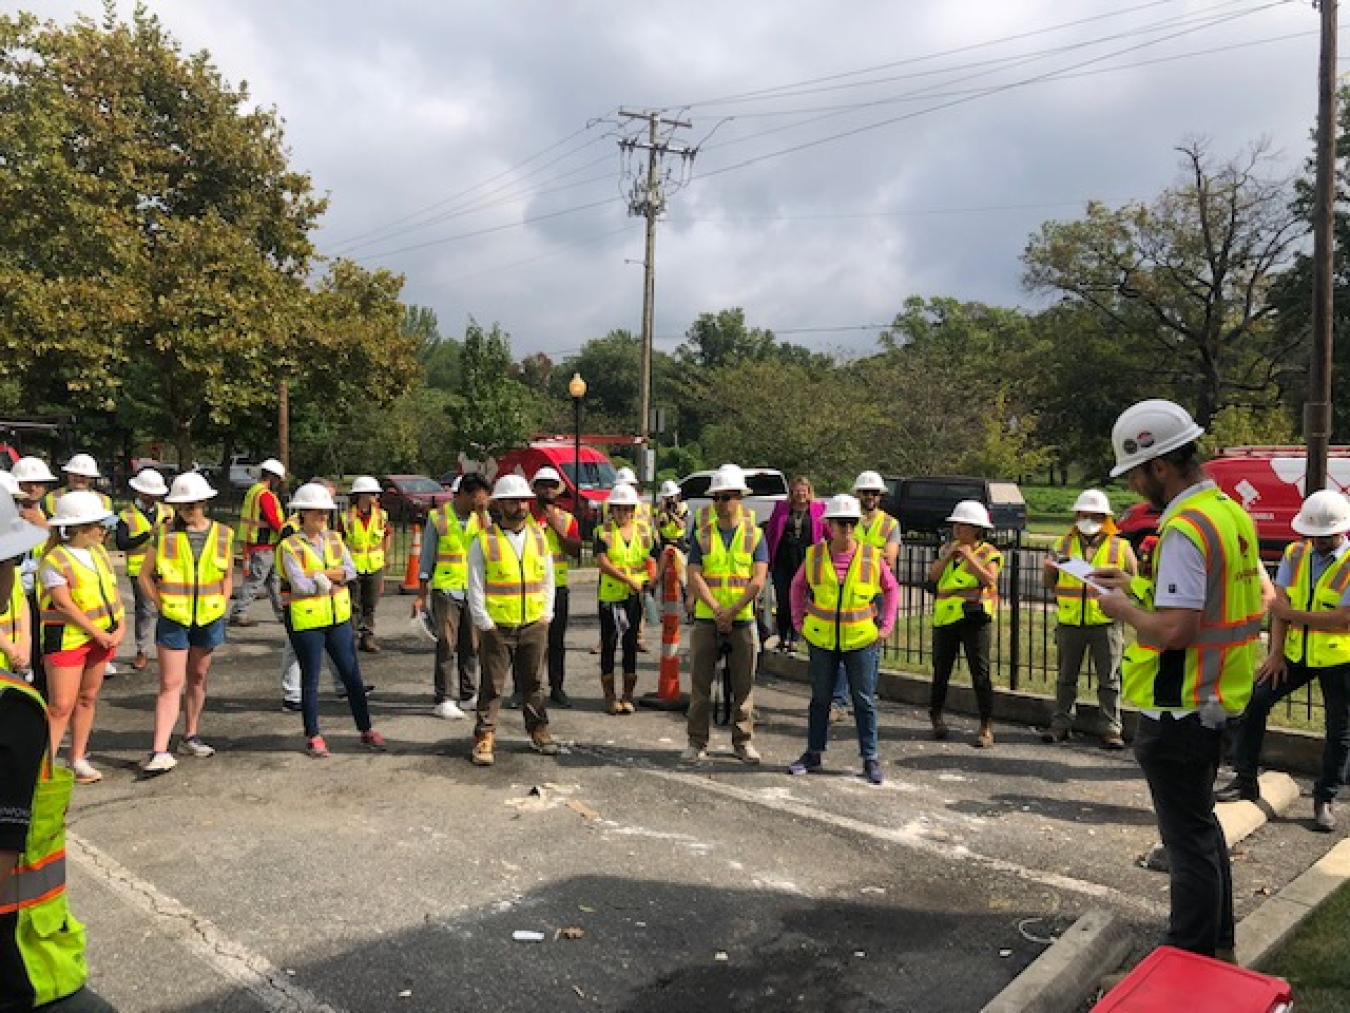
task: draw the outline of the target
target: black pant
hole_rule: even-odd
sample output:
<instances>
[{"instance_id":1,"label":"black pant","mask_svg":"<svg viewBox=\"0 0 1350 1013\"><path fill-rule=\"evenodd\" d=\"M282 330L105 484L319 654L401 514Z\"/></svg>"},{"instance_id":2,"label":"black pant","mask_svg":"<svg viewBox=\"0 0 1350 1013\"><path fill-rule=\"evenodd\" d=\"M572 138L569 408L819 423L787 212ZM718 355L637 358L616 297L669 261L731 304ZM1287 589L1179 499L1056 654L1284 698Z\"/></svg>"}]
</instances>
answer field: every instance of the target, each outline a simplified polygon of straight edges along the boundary
<instances>
[{"instance_id":1,"label":"black pant","mask_svg":"<svg viewBox=\"0 0 1350 1013\"><path fill-rule=\"evenodd\" d=\"M1230 949L1234 946L1234 923L1230 858L1223 830L1214 812L1213 786L1222 753L1222 730L1204 728L1196 714L1176 719L1165 713L1160 721L1140 714L1133 746L1134 754L1146 778L1158 820L1160 834L1169 858L1171 907L1166 944L1212 958L1217 948Z\"/></svg>"},{"instance_id":2,"label":"black pant","mask_svg":"<svg viewBox=\"0 0 1350 1013\"><path fill-rule=\"evenodd\" d=\"M775 618L780 644L792 642L798 638L791 619L790 588L795 573L784 573L775 569L772 575L775 599Z\"/></svg>"},{"instance_id":3,"label":"black pant","mask_svg":"<svg viewBox=\"0 0 1350 1013\"><path fill-rule=\"evenodd\" d=\"M553 618L549 628L547 664L549 686L551 690L563 689L565 677L565 659L566 655L565 638L570 613L570 599L569 588L565 586L555 586L555 592Z\"/></svg>"},{"instance_id":4,"label":"black pant","mask_svg":"<svg viewBox=\"0 0 1350 1013\"><path fill-rule=\"evenodd\" d=\"M352 619L353 627L359 637L363 638L373 635L375 630L375 615L383 586L384 570L368 574L359 574L354 586L350 588L353 610Z\"/></svg>"},{"instance_id":5,"label":"black pant","mask_svg":"<svg viewBox=\"0 0 1350 1013\"><path fill-rule=\"evenodd\" d=\"M628 628L622 636L622 671L624 675L636 675L637 633L642 611L641 594L632 593L622 602L614 603L601 601L599 606L601 634L601 676L612 676L614 672L616 648L619 644L618 628L613 614L616 606L627 616Z\"/></svg>"},{"instance_id":6,"label":"black pant","mask_svg":"<svg viewBox=\"0 0 1350 1013\"><path fill-rule=\"evenodd\" d=\"M993 690L990 673L993 623L969 618L963 618L952 624L933 627L933 655L934 673L930 698L930 712L936 714L944 709L950 676L959 651L963 649L971 675L981 722L992 721L993 701Z\"/></svg>"}]
</instances>

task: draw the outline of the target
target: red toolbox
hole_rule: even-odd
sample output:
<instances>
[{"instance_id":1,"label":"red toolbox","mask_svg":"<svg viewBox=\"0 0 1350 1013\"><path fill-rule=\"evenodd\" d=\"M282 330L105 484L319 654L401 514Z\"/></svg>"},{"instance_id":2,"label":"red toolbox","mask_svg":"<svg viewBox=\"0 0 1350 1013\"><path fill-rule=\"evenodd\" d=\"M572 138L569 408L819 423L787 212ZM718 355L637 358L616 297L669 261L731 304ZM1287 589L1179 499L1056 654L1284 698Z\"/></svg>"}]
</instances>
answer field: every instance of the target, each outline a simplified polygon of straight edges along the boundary
<instances>
[{"instance_id":1,"label":"red toolbox","mask_svg":"<svg viewBox=\"0 0 1350 1013\"><path fill-rule=\"evenodd\" d=\"M1293 1011L1291 988L1284 980L1167 946L1160 946L1139 964L1093 1008L1095 1013L1280 1013Z\"/></svg>"}]
</instances>

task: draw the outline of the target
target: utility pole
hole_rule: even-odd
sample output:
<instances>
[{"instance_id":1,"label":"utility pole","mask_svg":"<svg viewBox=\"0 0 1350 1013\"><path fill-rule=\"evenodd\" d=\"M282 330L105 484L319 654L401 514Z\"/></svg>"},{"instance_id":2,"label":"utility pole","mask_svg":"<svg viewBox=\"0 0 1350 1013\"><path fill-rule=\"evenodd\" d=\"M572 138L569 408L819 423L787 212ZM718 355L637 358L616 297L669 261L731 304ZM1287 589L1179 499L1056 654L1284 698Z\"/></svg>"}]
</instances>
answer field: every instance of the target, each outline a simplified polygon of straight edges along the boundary
<instances>
[{"instance_id":1,"label":"utility pole","mask_svg":"<svg viewBox=\"0 0 1350 1013\"><path fill-rule=\"evenodd\" d=\"M639 430L645 455L651 432L651 381L653 346L653 322L656 224L666 205L666 197L659 170L661 158L666 155L675 155L685 159L693 159L695 149L676 146L660 139L659 128L663 125L676 129L691 127L688 121L662 117L655 111L637 112L620 109L619 115L627 119L643 119L649 124L646 142L631 137L620 140L621 150L646 150L648 156L645 181L634 181L629 204L630 215L646 219L643 304L642 317Z\"/></svg>"},{"instance_id":2,"label":"utility pole","mask_svg":"<svg viewBox=\"0 0 1350 1013\"><path fill-rule=\"evenodd\" d=\"M1337 33L1338 0L1314 0L1321 12L1321 47L1319 73L1314 224L1313 281L1313 344L1308 398L1305 406L1304 433L1307 446L1307 463L1305 475L1305 495L1325 488L1327 479L1327 459L1331 430L1331 380L1333 353L1333 227L1335 192Z\"/></svg>"}]
</instances>

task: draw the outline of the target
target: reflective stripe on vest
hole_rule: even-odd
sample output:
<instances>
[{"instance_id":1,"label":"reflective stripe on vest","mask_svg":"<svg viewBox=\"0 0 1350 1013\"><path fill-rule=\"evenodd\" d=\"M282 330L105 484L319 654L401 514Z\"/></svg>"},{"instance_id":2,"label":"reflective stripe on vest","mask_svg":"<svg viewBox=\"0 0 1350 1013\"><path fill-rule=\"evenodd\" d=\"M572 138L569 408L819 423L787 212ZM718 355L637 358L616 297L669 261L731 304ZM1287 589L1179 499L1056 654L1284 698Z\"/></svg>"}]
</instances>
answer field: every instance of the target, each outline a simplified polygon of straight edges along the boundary
<instances>
[{"instance_id":1,"label":"reflective stripe on vest","mask_svg":"<svg viewBox=\"0 0 1350 1013\"><path fill-rule=\"evenodd\" d=\"M88 547L95 566L92 571L75 557L65 545L57 545L44 556L43 566L50 565L62 574L74 606L101 630L110 631L126 617L109 555L101 544ZM39 602L44 629L43 650L68 651L90 643L91 638L82 628L71 623L56 608L49 590L39 578ZM52 649L45 629L62 627L62 634L58 645Z\"/></svg>"},{"instance_id":2,"label":"reflective stripe on vest","mask_svg":"<svg viewBox=\"0 0 1350 1013\"><path fill-rule=\"evenodd\" d=\"M1242 712L1251 696L1257 643L1263 616L1258 542L1253 521L1237 503L1211 486L1188 496L1173 515L1165 513L1159 528L1158 559L1165 538L1186 537L1203 553L1206 570L1206 598L1195 643L1183 649L1167 650L1143 636L1126 650L1122 664L1123 692L1127 701L1144 710L1189 710L1215 699L1230 715Z\"/></svg>"},{"instance_id":3,"label":"reflective stripe on vest","mask_svg":"<svg viewBox=\"0 0 1350 1013\"><path fill-rule=\"evenodd\" d=\"M949 561L937 583L937 592L932 623L935 627L954 624L964 618L964 603L969 600L978 600L986 614L992 617L996 614L997 602L997 581L983 587L973 572L968 568L964 559ZM996 575L1002 563L1002 554L989 542L980 542L974 550L977 559L983 567L994 569ZM970 592L978 588L978 595L972 599Z\"/></svg>"},{"instance_id":4,"label":"reflective stripe on vest","mask_svg":"<svg viewBox=\"0 0 1350 1013\"><path fill-rule=\"evenodd\" d=\"M430 580L430 588L438 590L464 590L468 584L468 547L472 538L482 531L478 512L471 513L467 522L461 524L450 503L445 503L430 514L430 524L437 536L437 551L435 567Z\"/></svg>"},{"instance_id":5,"label":"reflective stripe on vest","mask_svg":"<svg viewBox=\"0 0 1350 1013\"><path fill-rule=\"evenodd\" d=\"M1055 584L1058 623L1069 626L1092 626L1109 625L1113 622L1101 609L1095 598L1088 596L1086 584L1063 571L1056 571L1058 578ZM1121 568L1124 558L1124 540L1115 535L1107 535L1094 551L1090 561L1094 568ZM1084 558L1082 539L1077 531L1071 531L1056 541L1052 551L1060 558Z\"/></svg>"},{"instance_id":6,"label":"reflective stripe on vest","mask_svg":"<svg viewBox=\"0 0 1350 1013\"><path fill-rule=\"evenodd\" d=\"M855 531L855 537L859 542L873 546L879 549L884 549L891 535L899 527L896 519L886 512L878 509L876 515L870 523L860 520Z\"/></svg>"},{"instance_id":7,"label":"reflective stripe on vest","mask_svg":"<svg viewBox=\"0 0 1350 1013\"><path fill-rule=\"evenodd\" d=\"M153 520L134 503L122 510L118 517L126 524L129 539L149 533L167 523L173 516L173 510L161 503L153 504ZM149 538L138 547L127 550L125 554L127 576L134 579L138 576L154 542L154 538Z\"/></svg>"},{"instance_id":8,"label":"reflective stripe on vest","mask_svg":"<svg viewBox=\"0 0 1350 1013\"><path fill-rule=\"evenodd\" d=\"M601 531L601 539L605 547L604 554L610 565L626 576L645 582L647 578L646 561L652 549L651 529L636 521L631 524L631 535L626 542L620 528L614 521L610 521ZM598 597L601 602L617 602L626 600L633 592L630 585L602 571L600 577Z\"/></svg>"},{"instance_id":9,"label":"reflective stripe on vest","mask_svg":"<svg viewBox=\"0 0 1350 1013\"><path fill-rule=\"evenodd\" d=\"M870 544L859 544L849 564L841 587L827 541L809 546L804 563L804 572L808 587L808 599L801 634L812 645L825 650L854 651L868 646L876 641L878 634L873 600L880 594L883 557L880 548Z\"/></svg>"},{"instance_id":10,"label":"reflective stripe on vest","mask_svg":"<svg viewBox=\"0 0 1350 1013\"><path fill-rule=\"evenodd\" d=\"M17 644L21 634L22 620L27 604L21 581L16 573L12 582L10 599L3 612L0 612L0 632L10 641ZM5 669L11 671L16 667L14 659L4 652L0 650L0 661Z\"/></svg>"},{"instance_id":11,"label":"reflective stripe on vest","mask_svg":"<svg viewBox=\"0 0 1350 1013\"><path fill-rule=\"evenodd\" d=\"M730 608L740 600L753 579L754 553L762 537L762 531L746 520L743 512L742 520L731 534L729 546L724 541L714 519L700 528L697 535L703 557L701 563L703 581L721 607ZM695 618L712 619L715 614L700 597L695 606ZM738 621L753 618L754 604L753 599L741 607L733 618Z\"/></svg>"},{"instance_id":12,"label":"reflective stripe on vest","mask_svg":"<svg viewBox=\"0 0 1350 1013\"><path fill-rule=\"evenodd\" d=\"M1286 589L1293 610L1309 612L1331 612L1339 608L1342 596L1350 582L1350 551L1345 551L1326 568L1314 586L1311 582L1311 562L1314 550L1310 540L1289 545L1285 554L1293 572L1290 586ZM1321 630L1302 625L1288 624L1283 655L1291 661L1304 663L1312 668L1326 668L1350 663L1350 630Z\"/></svg>"},{"instance_id":13,"label":"reflective stripe on vest","mask_svg":"<svg viewBox=\"0 0 1350 1013\"><path fill-rule=\"evenodd\" d=\"M373 574L383 570L386 561L383 544L388 527L388 515L380 506L374 505L369 518L364 518L353 506L344 516L345 540L358 574Z\"/></svg>"},{"instance_id":14,"label":"reflective stripe on vest","mask_svg":"<svg viewBox=\"0 0 1350 1013\"><path fill-rule=\"evenodd\" d=\"M298 632L338 625L348 620L351 614L350 594L346 585L335 582L327 594L317 588L311 593L302 593L293 589L285 577L285 561L288 557L296 560L305 576L312 578L321 571L341 568L343 564L343 544L340 534L331 530L324 530L321 556L305 535L298 533L287 538L281 544L283 582L281 596L290 616L291 628Z\"/></svg>"},{"instance_id":15,"label":"reflective stripe on vest","mask_svg":"<svg viewBox=\"0 0 1350 1013\"><path fill-rule=\"evenodd\" d=\"M553 560L555 587L565 587L568 583L568 555L563 551L561 540L553 526L544 521L538 521L531 518L543 532ZM559 508L559 513L562 519L564 529L570 531L575 520L573 515Z\"/></svg>"},{"instance_id":16,"label":"reflective stripe on vest","mask_svg":"<svg viewBox=\"0 0 1350 1013\"><path fill-rule=\"evenodd\" d=\"M162 530L157 540L155 562L157 583L160 594L160 615L184 626L205 626L224 616L229 606L224 592L226 579L232 568L233 531L226 526L211 521L200 557L194 557L188 534L184 531Z\"/></svg>"},{"instance_id":17,"label":"reflective stripe on vest","mask_svg":"<svg viewBox=\"0 0 1350 1013\"><path fill-rule=\"evenodd\" d=\"M518 626L539 621L551 603L546 602L546 560L549 555L546 539L537 524L526 523L521 557L499 526L494 525L490 531L480 532L478 536L484 561L484 590L486 611L496 625Z\"/></svg>"}]
</instances>

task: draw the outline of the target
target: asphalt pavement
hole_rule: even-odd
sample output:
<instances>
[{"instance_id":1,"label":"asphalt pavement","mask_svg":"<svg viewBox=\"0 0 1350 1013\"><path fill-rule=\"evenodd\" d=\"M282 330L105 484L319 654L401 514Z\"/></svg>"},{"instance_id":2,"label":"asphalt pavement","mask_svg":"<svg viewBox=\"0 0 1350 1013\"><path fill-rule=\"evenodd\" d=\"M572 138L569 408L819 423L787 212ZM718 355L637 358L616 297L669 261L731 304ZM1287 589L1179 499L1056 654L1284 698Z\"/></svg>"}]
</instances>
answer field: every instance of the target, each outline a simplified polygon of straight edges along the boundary
<instances>
[{"instance_id":1,"label":"asphalt pavement","mask_svg":"<svg viewBox=\"0 0 1350 1013\"><path fill-rule=\"evenodd\" d=\"M877 788L864 782L851 726L836 726L824 774L792 778L784 770L805 744L806 686L766 677L755 691L763 765L750 767L733 758L725 729L715 729L710 761L682 767L683 715L650 710L616 718L601 710L593 581L575 584L567 682L577 706L550 712L563 755L549 759L530 751L519 712L503 712L496 767L476 769L468 760L472 723L431 716L431 647L408 626L409 597L386 596L378 615L382 653L360 656L376 723L392 746L386 755L362 750L348 711L324 680L322 721L332 758L307 758L299 715L281 711L278 666L283 632L263 602L253 606L259 627L234 630L214 661L202 736L219 750L156 779L140 780L136 764L149 748L156 668L120 674L103 688L91 751L106 780L78 788L70 819L73 907L88 927L92 984L123 1011L390 1010L979 1010L1087 911L1109 910L1126 924L1136 956L1158 942L1167 909L1167 879L1139 865L1157 837L1145 786L1129 754L1105 752L1089 740L1046 747L1031 727L999 724L993 750L972 749L975 719L955 715L951 740L933 743L921 708L882 704L881 751L888 782ZM1233 854L1237 913L1243 918L1321 858L1342 836L1312 833L1310 801L1247 837ZM638 692L655 690L659 630L649 630Z\"/></svg>"}]
</instances>

